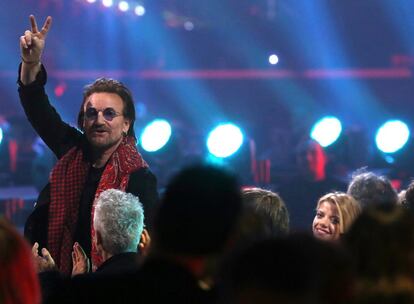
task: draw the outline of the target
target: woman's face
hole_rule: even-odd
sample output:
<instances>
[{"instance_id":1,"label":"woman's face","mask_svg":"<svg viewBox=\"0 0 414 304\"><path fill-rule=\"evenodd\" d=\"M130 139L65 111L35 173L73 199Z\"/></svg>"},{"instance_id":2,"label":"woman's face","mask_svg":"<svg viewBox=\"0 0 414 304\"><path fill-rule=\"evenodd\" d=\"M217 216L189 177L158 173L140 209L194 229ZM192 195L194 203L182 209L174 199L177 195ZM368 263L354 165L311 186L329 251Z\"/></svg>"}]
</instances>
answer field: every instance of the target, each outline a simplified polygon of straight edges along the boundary
<instances>
[{"instance_id":1,"label":"woman's face","mask_svg":"<svg viewBox=\"0 0 414 304\"><path fill-rule=\"evenodd\" d=\"M324 240L335 240L339 239L340 233L340 218L339 213L335 204L328 201L323 201L325 202L320 203L317 209L315 217L312 226L313 234L316 238Z\"/></svg>"}]
</instances>

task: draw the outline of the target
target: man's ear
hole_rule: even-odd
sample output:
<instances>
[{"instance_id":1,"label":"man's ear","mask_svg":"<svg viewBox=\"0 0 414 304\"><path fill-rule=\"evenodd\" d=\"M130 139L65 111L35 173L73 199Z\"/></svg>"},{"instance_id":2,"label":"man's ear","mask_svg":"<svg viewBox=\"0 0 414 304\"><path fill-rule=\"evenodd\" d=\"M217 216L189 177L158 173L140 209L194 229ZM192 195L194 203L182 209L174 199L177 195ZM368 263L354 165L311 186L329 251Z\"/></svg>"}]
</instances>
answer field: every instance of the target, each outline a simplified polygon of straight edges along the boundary
<instances>
[{"instance_id":1,"label":"man's ear","mask_svg":"<svg viewBox=\"0 0 414 304\"><path fill-rule=\"evenodd\" d=\"M95 238L97 251L100 253L102 253L104 250L102 242L102 236L100 232L96 230L95 231L95 236L96 236Z\"/></svg>"},{"instance_id":2,"label":"man's ear","mask_svg":"<svg viewBox=\"0 0 414 304\"><path fill-rule=\"evenodd\" d=\"M131 121L129 119L125 119L124 123L123 132L126 134L128 134L128 132L131 126Z\"/></svg>"}]
</instances>

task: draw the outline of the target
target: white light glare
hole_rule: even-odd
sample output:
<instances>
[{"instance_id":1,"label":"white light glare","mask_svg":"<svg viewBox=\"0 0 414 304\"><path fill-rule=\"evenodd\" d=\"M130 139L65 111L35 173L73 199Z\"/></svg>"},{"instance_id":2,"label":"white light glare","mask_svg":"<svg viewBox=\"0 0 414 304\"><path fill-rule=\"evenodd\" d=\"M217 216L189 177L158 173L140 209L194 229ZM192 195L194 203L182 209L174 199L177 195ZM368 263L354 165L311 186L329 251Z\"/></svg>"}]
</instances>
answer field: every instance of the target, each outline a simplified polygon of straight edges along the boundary
<instances>
[{"instance_id":1,"label":"white light glare","mask_svg":"<svg viewBox=\"0 0 414 304\"><path fill-rule=\"evenodd\" d=\"M236 152L241 146L243 142L243 135L240 129L236 126L230 123L220 125L210 132L207 141L207 146L210 153L217 157L224 158L230 156Z\"/></svg>"},{"instance_id":2,"label":"white light glare","mask_svg":"<svg viewBox=\"0 0 414 304\"><path fill-rule=\"evenodd\" d=\"M95 0L85 0L89 3L95 3L97 1Z\"/></svg>"},{"instance_id":3,"label":"white light glare","mask_svg":"<svg viewBox=\"0 0 414 304\"><path fill-rule=\"evenodd\" d=\"M184 22L184 26L183 24L185 30L190 31L192 31L194 29L194 25L193 22L189 21Z\"/></svg>"},{"instance_id":4,"label":"white light glare","mask_svg":"<svg viewBox=\"0 0 414 304\"><path fill-rule=\"evenodd\" d=\"M382 152L387 153L392 153L396 152L402 148L407 142L410 136L410 132L408 126L403 122L399 120L389 120L384 124L380 127L376 135L376 145Z\"/></svg>"},{"instance_id":5,"label":"white light glare","mask_svg":"<svg viewBox=\"0 0 414 304\"><path fill-rule=\"evenodd\" d=\"M106 7L111 7L113 5L113 1L111 0L102 0L102 4Z\"/></svg>"},{"instance_id":6,"label":"white light glare","mask_svg":"<svg viewBox=\"0 0 414 304\"><path fill-rule=\"evenodd\" d=\"M137 5L135 8L135 14L138 16L143 16L145 13L146 12L145 7L141 5Z\"/></svg>"},{"instance_id":7,"label":"white light glare","mask_svg":"<svg viewBox=\"0 0 414 304\"><path fill-rule=\"evenodd\" d=\"M162 148L169 140L171 136L172 131L171 126L166 120L161 119L157 119L152 122L146 126L141 135L140 142L143 149L148 152L154 152Z\"/></svg>"},{"instance_id":8,"label":"white light glare","mask_svg":"<svg viewBox=\"0 0 414 304\"><path fill-rule=\"evenodd\" d=\"M326 116L318 121L314 126L311 131L310 137L315 140L323 147L327 147L336 141L340 135L342 130L342 126L340 121L336 117L330 116Z\"/></svg>"},{"instance_id":9,"label":"white light glare","mask_svg":"<svg viewBox=\"0 0 414 304\"><path fill-rule=\"evenodd\" d=\"M128 2L124 1L120 1L118 5L118 7L120 11L125 12L129 10L129 6Z\"/></svg>"},{"instance_id":10,"label":"white light glare","mask_svg":"<svg viewBox=\"0 0 414 304\"><path fill-rule=\"evenodd\" d=\"M279 61L279 59L277 55L275 54L273 54L269 56L269 60L268 58L270 64L272 65L276 65Z\"/></svg>"}]
</instances>

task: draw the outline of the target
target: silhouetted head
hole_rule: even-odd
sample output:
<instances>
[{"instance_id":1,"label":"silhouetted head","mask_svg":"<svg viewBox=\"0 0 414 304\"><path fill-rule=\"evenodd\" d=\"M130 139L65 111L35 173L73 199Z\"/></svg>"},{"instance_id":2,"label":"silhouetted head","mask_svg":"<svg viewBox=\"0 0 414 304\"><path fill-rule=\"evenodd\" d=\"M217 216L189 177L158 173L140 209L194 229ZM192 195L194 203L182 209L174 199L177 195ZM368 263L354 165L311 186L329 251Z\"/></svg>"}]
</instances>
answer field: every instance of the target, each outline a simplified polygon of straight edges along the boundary
<instances>
[{"instance_id":1,"label":"silhouetted head","mask_svg":"<svg viewBox=\"0 0 414 304\"><path fill-rule=\"evenodd\" d=\"M223 249L238 218L241 207L241 197L239 184L233 175L219 168L206 165L199 165L185 169L176 175L167 186L154 222L154 244L157 249L165 253L200 256L219 252Z\"/></svg>"},{"instance_id":2,"label":"silhouetted head","mask_svg":"<svg viewBox=\"0 0 414 304\"><path fill-rule=\"evenodd\" d=\"M297 149L297 161L299 168L304 174L308 176L312 179L316 181L320 181L325 179L326 175L327 156L324 150L320 144L314 140L307 140L300 143Z\"/></svg>"}]
</instances>

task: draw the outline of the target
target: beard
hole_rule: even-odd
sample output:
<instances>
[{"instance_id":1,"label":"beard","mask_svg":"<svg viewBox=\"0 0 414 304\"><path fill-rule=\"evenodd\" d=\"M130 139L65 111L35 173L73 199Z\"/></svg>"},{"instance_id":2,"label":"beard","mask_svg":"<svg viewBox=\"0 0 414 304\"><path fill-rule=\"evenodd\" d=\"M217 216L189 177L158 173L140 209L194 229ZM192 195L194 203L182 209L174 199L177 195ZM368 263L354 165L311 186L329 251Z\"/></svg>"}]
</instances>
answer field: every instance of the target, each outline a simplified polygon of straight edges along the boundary
<instances>
[{"instance_id":1,"label":"beard","mask_svg":"<svg viewBox=\"0 0 414 304\"><path fill-rule=\"evenodd\" d=\"M119 144L123 138L122 134L114 134L109 130L102 128L93 128L86 133L86 136L91 147L91 148L95 150L104 151L113 147Z\"/></svg>"}]
</instances>

